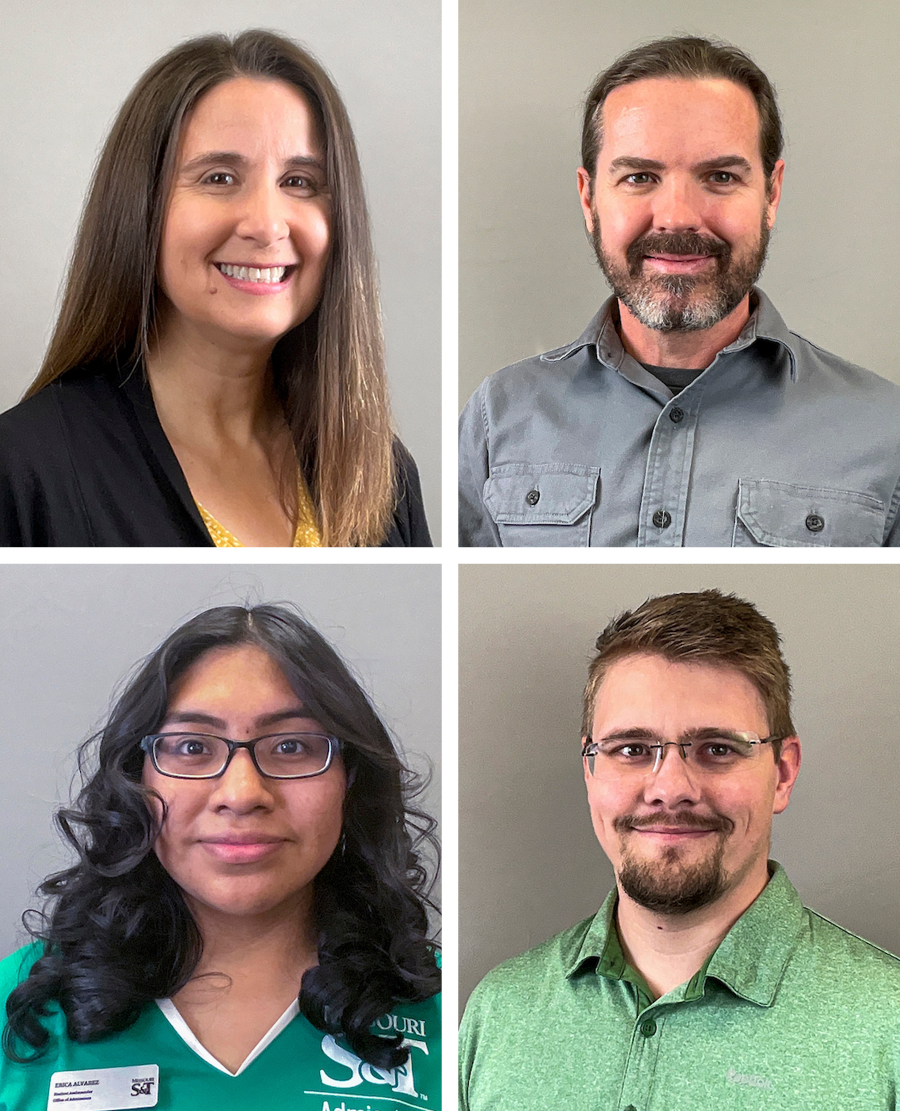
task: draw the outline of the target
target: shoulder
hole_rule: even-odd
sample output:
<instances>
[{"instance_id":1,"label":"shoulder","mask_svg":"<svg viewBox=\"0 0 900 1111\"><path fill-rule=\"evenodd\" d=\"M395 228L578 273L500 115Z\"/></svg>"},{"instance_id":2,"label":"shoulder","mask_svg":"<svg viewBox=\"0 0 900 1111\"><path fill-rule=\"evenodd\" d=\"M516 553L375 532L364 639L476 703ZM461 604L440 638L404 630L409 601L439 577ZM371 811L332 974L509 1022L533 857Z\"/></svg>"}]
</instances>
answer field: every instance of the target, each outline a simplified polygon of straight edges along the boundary
<instances>
[{"instance_id":1,"label":"shoulder","mask_svg":"<svg viewBox=\"0 0 900 1111\"><path fill-rule=\"evenodd\" d=\"M834 390L888 404L900 410L900 385L822 348L798 333L791 331L789 345L798 362L798 378L801 382L807 377L811 377L813 385L817 387L828 386Z\"/></svg>"},{"instance_id":2,"label":"shoulder","mask_svg":"<svg viewBox=\"0 0 900 1111\"><path fill-rule=\"evenodd\" d=\"M0 999L5 1000L14 989L26 979L33 965L43 953L43 943L35 942L19 949L0 961Z\"/></svg>"},{"instance_id":3,"label":"shoulder","mask_svg":"<svg viewBox=\"0 0 900 1111\"><path fill-rule=\"evenodd\" d=\"M427 523L418 469L412 456L399 439L395 437L393 444L396 500L393 518L386 538L382 545L388 547L430 547L432 543Z\"/></svg>"},{"instance_id":4,"label":"shoulder","mask_svg":"<svg viewBox=\"0 0 900 1111\"><path fill-rule=\"evenodd\" d=\"M489 972L473 991L466 1009L466 1014L470 1021L483 1012L512 1009L519 1013L548 998L551 993L565 987L566 979L581 949L584 939L594 920L592 916L519 955L505 961Z\"/></svg>"},{"instance_id":5,"label":"shoulder","mask_svg":"<svg viewBox=\"0 0 900 1111\"><path fill-rule=\"evenodd\" d=\"M516 427L520 421L532 421L536 412L548 411L555 412L557 407L572 404L583 389L593 390L598 370L602 368L590 343L578 342L531 357L505 367L486 378L471 396L460 417L460 431L463 442L470 436L482 434L490 437L491 429Z\"/></svg>"},{"instance_id":6,"label":"shoulder","mask_svg":"<svg viewBox=\"0 0 900 1111\"><path fill-rule=\"evenodd\" d=\"M805 907L809 959L816 963L819 975L851 986L865 997L874 989L890 992L893 1006L900 1005L900 958L816 912Z\"/></svg>"},{"instance_id":7,"label":"shoulder","mask_svg":"<svg viewBox=\"0 0 900 1111\"><path fill-rule=\"evenodd\" d=\"M38 449L42 457L64 447L63 433L69 424L84 420L95 421L101 412L107 413L111 407L117 404L116 390L108 375L94 367L71 371L50 383L34 395L20 402L0 416L0 441L10 458L27 459L30 449Z\"/></svg>"}]
</instances>

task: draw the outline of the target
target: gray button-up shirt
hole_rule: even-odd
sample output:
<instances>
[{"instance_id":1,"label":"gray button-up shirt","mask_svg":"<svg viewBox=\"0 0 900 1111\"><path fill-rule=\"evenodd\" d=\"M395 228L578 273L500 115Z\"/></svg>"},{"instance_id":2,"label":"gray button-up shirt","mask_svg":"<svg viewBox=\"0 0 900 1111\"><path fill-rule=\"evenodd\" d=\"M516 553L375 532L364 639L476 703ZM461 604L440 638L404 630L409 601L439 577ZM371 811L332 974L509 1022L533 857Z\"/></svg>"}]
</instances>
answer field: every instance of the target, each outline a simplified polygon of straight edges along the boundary
<instances>
[{"instance_id":1,"label":"gray button-up shirt","mask_svg":"<svg viewBox=\"0 0 900 1111\"><path fill-rule=\"evenodd\" d=\"M576 343L508 367L485 380L467 404L460 421L460 544L468 546L900 546L900 387L826 352L791 331L763 293L755 289L756 308L737 340L723 349L697 379L677 395L625 352L615 326L616 301L609 299Z\"/></svg>"}]
</instances>

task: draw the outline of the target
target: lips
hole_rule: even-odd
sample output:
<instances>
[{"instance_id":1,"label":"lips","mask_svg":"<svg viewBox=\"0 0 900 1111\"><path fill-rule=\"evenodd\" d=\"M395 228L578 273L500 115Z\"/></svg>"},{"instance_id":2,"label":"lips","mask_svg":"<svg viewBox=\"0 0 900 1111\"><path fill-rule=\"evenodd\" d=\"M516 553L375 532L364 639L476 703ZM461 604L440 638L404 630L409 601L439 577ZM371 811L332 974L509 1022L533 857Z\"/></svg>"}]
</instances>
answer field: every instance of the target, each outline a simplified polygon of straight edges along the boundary
<instances>
[{"instance_id":1,"label":"lips","mask_svg":"<svg viewBox=\"0 0 900 1111\"><path fill-rule=\"evenodd\" d=\"M733 823L722 815L703 816L686 813L677 816L647 815L642 816L632 815L624 815L615 819L613 825L617 832L622 833L633 831L675 836L690 834L701 834L713 832L729 832L733 827Z\"/></svg>"},{"instance_id":2,"label":"lips","mask_svg":"<svg viewBox=\"0 0 900 1111\"><path fill-rule=\"evenodd\" d=\"M204 851L218 861L228 864L252 864L276 853L287 843L287 839L266 834L248 832L230 834L209 838L203 838L199 842Z\"/></svg>"}]
</instances>

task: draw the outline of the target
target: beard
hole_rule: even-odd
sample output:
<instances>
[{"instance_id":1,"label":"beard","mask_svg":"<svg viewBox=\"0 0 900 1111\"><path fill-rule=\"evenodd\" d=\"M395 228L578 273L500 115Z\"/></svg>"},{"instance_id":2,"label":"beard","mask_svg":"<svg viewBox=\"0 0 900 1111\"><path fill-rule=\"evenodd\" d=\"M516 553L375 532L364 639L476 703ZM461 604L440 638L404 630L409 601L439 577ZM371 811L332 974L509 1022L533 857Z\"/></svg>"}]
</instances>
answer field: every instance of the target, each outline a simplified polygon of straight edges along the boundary
<instances>
[{"instance_id":1,"label":"beard","mask_svg":"<svg viewBox=\"0 0 900 1111\"><path fill-rule=\"evenodd\" d=\"M668 845L654 860L641 859L624 845L617 879L620 889L639 905L657 914L672 916L684 915L713 903L725 892L729 882L723 864L726 837L733 824L724 817L709 820L693 819L693 815L681 815L675 824L682 828L718 828L719 833L716 845L703 859L685 864L680 848ZM615 820L615 827L619 832L655 823L659 818L645 819L624 816Z\"/></svg>"},{"instance_id":2,"label":"beard","mask_svg":"<svg viewBox=\"0 0 900 1111\"><path fill-rule=\"evenodd\" d=\"M624 266L603 249L598 215L593 211L591 238L600 267L615 295L645 327L662 332L686 332L707 329L720 322L740 304L758 278L765 261L770 235L765 213L762 217L758 245L737 257L728 243L693 232L652 232L635 239L627 249ZM715 271L712 275L644 274L644 256L655 253L711 256L715 261Z\"/></svg>"}]
</instances>

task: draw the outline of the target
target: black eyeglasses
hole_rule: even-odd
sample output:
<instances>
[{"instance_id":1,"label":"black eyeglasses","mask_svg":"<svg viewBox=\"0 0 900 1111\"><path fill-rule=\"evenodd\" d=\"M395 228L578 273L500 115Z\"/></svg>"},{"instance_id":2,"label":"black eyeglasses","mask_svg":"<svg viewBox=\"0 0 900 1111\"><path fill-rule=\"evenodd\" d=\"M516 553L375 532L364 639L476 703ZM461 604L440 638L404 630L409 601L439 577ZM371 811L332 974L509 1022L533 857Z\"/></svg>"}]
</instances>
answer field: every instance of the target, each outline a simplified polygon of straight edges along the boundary
<instances>
[{"instance_id":1,"label":"black eyeglasses","mask_svg":"<svg viewBox=\"0 0 900 1111\"><path fill-rule=\"evenodd\" d=\"M174 732L144 736L139 745L150 757L155 769L164 776L187 779L211 779L223 776L237 749L247 749L257 771L264 777L279 779L296 779L313 777L327 772L340 748L340 742L332 736L310 733L281 733L262 736L248 741L239 742L214 735L198 733Z\"/></svg>"}]
</instances>

